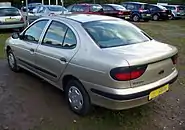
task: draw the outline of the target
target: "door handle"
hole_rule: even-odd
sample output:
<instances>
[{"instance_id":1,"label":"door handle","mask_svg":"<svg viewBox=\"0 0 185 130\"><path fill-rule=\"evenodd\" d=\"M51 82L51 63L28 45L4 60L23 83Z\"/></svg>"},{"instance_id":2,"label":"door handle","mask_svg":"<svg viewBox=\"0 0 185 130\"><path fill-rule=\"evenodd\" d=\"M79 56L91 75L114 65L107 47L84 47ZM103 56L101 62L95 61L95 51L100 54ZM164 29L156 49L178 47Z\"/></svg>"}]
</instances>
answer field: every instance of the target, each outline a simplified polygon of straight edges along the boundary
<instances>
[{"instance_id":1,"label":"door handle","mask_svg":"<svg viewBox=\"0 0 185 130\"><path fill-rule=\"evenodd\" d=\"M68 62L67 61L63 56L61 59L60 57L60 61L64 62Z\"/></svg>"},{"instance_id":2,"label":"door handle","mask_svg":"<svg viewBox=\"0 0 185 130\"><path fill-rule=\"evenodd\" d=\"M29 50L32 52L34 52L34 49L32 48Z\"/></svg>"}]
</instances>

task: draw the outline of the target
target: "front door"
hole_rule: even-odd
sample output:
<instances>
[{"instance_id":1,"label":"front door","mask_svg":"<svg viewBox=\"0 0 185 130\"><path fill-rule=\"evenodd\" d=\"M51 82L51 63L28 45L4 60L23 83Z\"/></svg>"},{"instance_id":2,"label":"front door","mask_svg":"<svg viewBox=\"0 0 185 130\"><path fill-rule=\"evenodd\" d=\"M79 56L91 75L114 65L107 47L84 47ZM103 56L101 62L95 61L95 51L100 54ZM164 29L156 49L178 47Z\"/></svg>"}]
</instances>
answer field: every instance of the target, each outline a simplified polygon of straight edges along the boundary
<instances>
[{"instance_id":1,"label":"front door","mask_svg":"<svg viewBox=\"0 0 185 130\"><path fill-rule=\"evenodd\" d=\"M35 61L35 52L39 44L39 40L44 28L45 28L46 24L47 24L48 20L42 20L35 23L26 30L20 35L20 37L16 43L14 49L16 55L18 59L18 63L28 68L33 70L34 69Z\"/></svg>"},{"instance_id":2,"label":"front door","mask_svg":"<svg viewBox=\"0 0 185 130\"><path fill-rule=\"evenodd\" d=\"M44 77L52 81L57 81L62 73L65 69L67 65L76 52L77 50L77 46L76 48L77 42L76 37L74 33L69 27L62 23L58 21L52 21L49 27L48 28L47 32L46 32L41 44L37 49L36 56L36 64L38 68L38 73Z\"/></svg>"}]
</instances>

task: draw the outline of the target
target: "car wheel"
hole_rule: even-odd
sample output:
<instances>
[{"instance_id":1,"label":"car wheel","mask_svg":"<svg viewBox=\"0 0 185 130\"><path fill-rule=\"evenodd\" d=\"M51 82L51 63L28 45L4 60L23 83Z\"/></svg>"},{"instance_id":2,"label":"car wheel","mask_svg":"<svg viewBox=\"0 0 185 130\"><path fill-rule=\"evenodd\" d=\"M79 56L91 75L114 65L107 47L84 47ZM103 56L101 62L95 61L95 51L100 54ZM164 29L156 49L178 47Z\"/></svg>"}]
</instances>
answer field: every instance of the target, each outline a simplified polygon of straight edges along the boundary
<instances>
[{"instance_id":1,"label":"car wheel","mask_svg":"<svg viewBox=\"0 0 185 130\"><path fill-rule=\"evenodd\" d=\"M169 20L174 20L174 15L172 14L169 18Z\"/></svg>"},{"instance_id":2,"label":"car wheel","mask_svg":"<svg viewBox=\"0 0 185 130\"><path fill-rule=\"evenodd\" d=\"M154 16L153 14L153 19L154 21L158 21L159 19L159 17L156 13Z\"/></svg>"},{"instance_id":3,"label":"car wheel","mask_svg":"<svg viewBox=\"0 0 185 130\"><path fill-rule=\"evenodd\" d=\"M65 96L71 110L75 113L82 116L87 115L91 110L92 104L91 106L90 98L88 94L81 83L79 81L75 80L70 80L67 84L67 86L65 88L64 93L65 91Z\"/></svg>"},{"instance_id":4,"label":"car wheel","mask_svg":"<svg viewBox=\"0 0 185 130\"><path fill-rule=\"evenodd\" d=\"M140 19L138 15L134 15L132 18L133 21L136 22L140 21Z\"/></svg>"},{"instance_id":5,"label":"car wheel","mask_svg":"<svg viewBox=\"0 0 185 130\"><path fill-rule=\"evenodd\" d=\"M8 64L11 70L15 72L19 72L20 71L20 67L18 67L16 59L12 51L13 50L9 50L7 54Z\"/></svg>"}]
</instances>

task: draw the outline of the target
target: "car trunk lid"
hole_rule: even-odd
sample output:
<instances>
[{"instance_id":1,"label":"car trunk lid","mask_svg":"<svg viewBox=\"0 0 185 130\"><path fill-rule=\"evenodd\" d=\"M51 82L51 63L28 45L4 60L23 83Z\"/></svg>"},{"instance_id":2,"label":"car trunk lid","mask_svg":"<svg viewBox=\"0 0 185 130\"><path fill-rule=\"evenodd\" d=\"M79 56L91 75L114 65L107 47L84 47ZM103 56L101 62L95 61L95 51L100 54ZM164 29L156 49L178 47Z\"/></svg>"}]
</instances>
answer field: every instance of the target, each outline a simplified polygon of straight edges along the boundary
<instances>
[{"instance_id":1,"label":"car trunk lid","mask_svg":"<svg viewBox=\"0 0 185 130\"><path fill-rule=\"evenodd\" d=\"M149 42L147 42L130 45L114 48L112 48L111 53L115 53L115 55L122 55L123 59L127 60L131 68L135 66L146 66L147 64L147 67L144 73L138 78L134 79L130 81L131 87L136 87L151 83L152 83L170 75L175 69L175 67L173 63L171 58L178 53L176 48L169 45L160 43L153 40Z\"/></svg>"}]
</instances>

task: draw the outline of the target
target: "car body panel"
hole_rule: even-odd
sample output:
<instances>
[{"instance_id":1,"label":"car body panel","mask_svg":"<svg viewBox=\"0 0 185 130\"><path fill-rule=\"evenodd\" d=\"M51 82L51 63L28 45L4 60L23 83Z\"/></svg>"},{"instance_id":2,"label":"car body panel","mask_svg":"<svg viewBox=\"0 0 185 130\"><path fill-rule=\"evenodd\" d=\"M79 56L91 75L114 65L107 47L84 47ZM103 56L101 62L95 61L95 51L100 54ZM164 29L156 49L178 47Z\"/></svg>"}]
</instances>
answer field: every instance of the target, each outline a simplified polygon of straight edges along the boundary
<instances>
[{"instance_id":1,"label":"car body panel","mask_svg":"<svg viewBox=\"0 0 185 130\"><path fill-rule=\"evenodd\" d=\"M106 4L102 5L104 13L104 15L105 15L121 18L126 19L130 19L131 13L131 11L129 10L125 10L127 9L123 7L123 6L115 4Z\"/></svg>"},{"instance_id":2,"label":"car body panel","mask_svg":"<svg viewBox=\"0 0 185 130\"><path fill-rule=\"evenodd\" d=\"M0 7L0 11L1 9L2 11L7 9L8 10L10 9L17 10L18 14L14 15L10 14L11 15L5 14L6 15L5 17L2 13L1 15L3 16L0 16L0 29L5 29L18 28L22 28L26 25L25 24L23 17L21 13L17 8L12 7L8 7L4 6L6 7Z\"/></svg>"},{"instance_id":3,"label":"car body panel","mask_svg":"<svg viewBox=\"0 0 185 130\"><path fill-rule=\"evenodd\" d=\"M40 38L38 46L34 46L38 49L34 52L35 58L30 57L29 51L25 50L15 50L15 44L18 46L24 46L25 43L19 42L21 40L17 39L9 38L6 42L5 49L6 51L8 46L12 48L15 53L17 59L19 60L20 55L26 55L24 60L32 64L33 63L35 67L32 68L25 65L19 61L18 64L19 66L28 70L48 81L50 83L59 88L63 90L65 86L64 86L63 81L66 76L72 76L79 80L83 85L85 89L88 93L93 104L96 104L107 108L119 110L122 109L129 108L148 103L148 95L151 91L156 89L164 85L171 83L171 81L177 77L178 73L171 59L172 56L177 54L177 49L172 46L152 40L146 42L122 46L118 47L104 48L100 48L97 44L91 37L87 31L83 28L83 23L96 21L99 20L114 20L122 22L139 30L137 27L126 21L116 18L106 16L94 15L84 15L86 14L75 15L71 15L61 16L57 16L42 18L32 23L33 24L40 20L47 19L49 20L48 24L46 25ZM77 44L76 48L69 50L59 49L42 46L41 42L47 29L51 20L57 20L63 23L69 27L74 33L77 39ZM149 64L144 74L140 77L138 79L125 81L117 81L111 77L110 72L113 68L122 67L129 67L144 64ZM58 78L53 78L45 74L43 74L44 70L56 74ZM59 58L63 57L63 56L67 59L66 63L60 61ZM163 75L158 74L161 66L164 70ZM121 95L121 98L130 97L128 96L133 95L128 99L118 99ZM144 79L144 83L135 83L140 81ZM140 97L136 95L141 94ZM43 71L42 73L39 71ZM113 104L112 106L109 104Z\"/></svg>"},{"instance_id":4,"label":"car body panel","mask_svg":"<svg viewBox=\"0 0 185 130\"><path fill-rule=\"evenodd\" d=\"M140 19L149 20L151 19L151 15L150 11L145 9L145 7L147 4L146 3L136 2L123 2L120 4L128 10L131 10L132 14L131 18L132 17L135 15L139 16Z\"/></svg>"}]
</instances>

